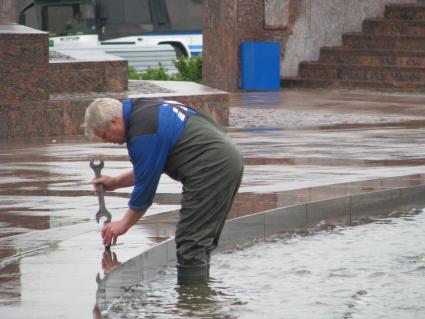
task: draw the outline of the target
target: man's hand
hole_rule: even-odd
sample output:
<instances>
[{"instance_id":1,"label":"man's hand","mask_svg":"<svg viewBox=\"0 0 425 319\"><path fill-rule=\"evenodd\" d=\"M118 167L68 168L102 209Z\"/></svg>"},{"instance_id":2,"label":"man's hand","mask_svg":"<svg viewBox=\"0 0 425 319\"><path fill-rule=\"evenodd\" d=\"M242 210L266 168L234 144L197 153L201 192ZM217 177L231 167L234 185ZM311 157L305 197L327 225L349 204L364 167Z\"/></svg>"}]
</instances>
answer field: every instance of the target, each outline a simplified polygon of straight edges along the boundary
<instances>
[{"instance_id":1,"label":"man's hand","mask_svg":"<svg viewBox=\"0 0 425 319\"><path fill-rule=\"evenodd\" d=\"M104 225L102 231L103 245L108 246L112 244L115 245L117 241L118 236L119 236L126 233L129 227L128 227L123 219L120 220L111 222Z\"/></svg>"},{"instance_id":2,"label":"man's hand","mask_svg":"<svg viewBox=\"0 0 425 319\"><path fill-rule=\"evenodd\" d=\"M106 246L113 244L116 244L118 236L125 234L130 227L131 227L144 215L145 211L137 212L129 208L125 215L120 220L108 223L103 226L102 232L103 244Z\"/></svg>"},{"instance_id":3,"label":"man's hand","mask_svg":"<svg viewBox=\"0 0 425 319\"><path fill-rule=\"evenodd\" d=\"M107 175L103 175L99 178L95 178L92 180L93 188L96 194L97 194L97 185L99 184L103 184L104 190L107 191L112 191L118 188L117 185L117 181L115 177L105 176Z\"/></svg>"},{"instance_id":4,"label":"man's hand","mask_svg":"<svg viewBox=\"0 0 425 319\"><path fill-rule=\"evenodd\" d=\"M131 169L115 177L107 176L108 175L103 175L99 178L95 178L92 180L93 188L96 194L97 194L97 185L99 184L103 184L104 190L107 191L113 191L119 188L127 187L135 185L134 184L134 177L133 170Z\"/></svg>"}]
</instances>

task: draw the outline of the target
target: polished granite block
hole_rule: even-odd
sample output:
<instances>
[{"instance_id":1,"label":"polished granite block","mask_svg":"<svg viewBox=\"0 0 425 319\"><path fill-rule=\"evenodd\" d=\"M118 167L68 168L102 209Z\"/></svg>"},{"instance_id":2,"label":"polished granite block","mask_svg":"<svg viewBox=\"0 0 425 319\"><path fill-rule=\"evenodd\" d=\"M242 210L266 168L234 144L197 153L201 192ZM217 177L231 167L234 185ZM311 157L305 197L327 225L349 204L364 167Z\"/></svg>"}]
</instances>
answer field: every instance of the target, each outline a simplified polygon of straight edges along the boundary
<instances>
[{"instance_id":1,"label":"polished granite block","mask_svg":"<svg viewBox=\"0 0 425 319\"><path fill-rule=\"evenodd\" d=\"M405 36L401 37L397 36L380 36L382 35L377 36L365 34L346 33L342 37L342 41L343 45L350 48L359 49L372 49L407 50L425 50L425 36Z\"/></svg>"},{"instance_id":2,"label":"polished granite block","mask_svg":"<svg viewBox=\"0 0 425 319\"><path fill-rule=\"evenodd\" d=\"M0 87L2 88L0 91L0 106L14 103L19 104L25 101L32 101L37 102L46 101L48 97L48 88L45 80L47 72L47 70L42 68L33 68L31 71L32 75L31 76L27 73L23 73L22 71L6 72L0 72Z\"/></svg>"},{"instance_id":3,"label":"polished granite block","mask_svg":"<svg viewBox=\"0 0 425 319\"><path fill-rule=\"evenodd\" d=\"M43 34L27 35L29 34L10 34L0 33L0 72L14 71L19 70L23 72L30 71L35 68L47 68L48 64L48 56L47 35Z\"/></svg>"},{"instance_id":4,"label":"polished granite block","mask_svg":"<svg viewBox=\"0 0 425 319\"><path fill-rule=\"evenodd\" d=\"M374 35L397 35L401 36L405 35L418 36L425 36L425 20L421 21L413 20L400 20L380 19L374 18L376 19L368 19L364 20L363 25L363 32Z\"/></svg>"},{"instance_id":5,"label":"polished granite block","mask_svg":"<svg viewBox=\"0 0 425 319\"><path fill-rule=\"evenodd\" d=\"M395 81L391 82L379 81L342 80L332 79L319 79L287 78L281 79L281 86L284 88L316 88L349 89L362 89L371 91L386 92L410 92L412 93L425 92L425 83L419 82L403 82Z\"/></svg>"},{"instance_id":6,"label":"polished granite block","mask_svg":"<svg viewBox=\"0 0 425 319\"><path fill-rule=\"evenodd\" d=\"M350 80L373 81L380 81L389 82L393 81L406 82L424 82L425 78L425 68L417 67L408 67L410 68L391 66L381 66L359 65L331 65L311 62L309 63L305 62L300 65L300 77L306 79L314 78L315 79L327 79Z\"/></svg>"},{"instance_id":7,"label":"polished granite block","mask_svg":"<svg viewBox=\"0 0 425 319\"><path fill-rule=\"evenodd\" d=\"M401 5L394 4L386 6L385 11L385 17L391 19L399 19L418 20L425 21L425 7L422 5L408 4L410 5Z\"/></svg>"},{"instance_id":8,"label":"polished granite block","mask_svg":"<svg viewBox=\"0 0 425 319\"><path fill-rule=\"evenodd\" d=\"M128 87L128 65L127 61L101 61L97 62L62 62L50 63L48 72L49 80L48 82L50 94L56 94L95 92L117 92L126 91Z\"/></svg>"},{"instance_id":9,"label":"polished granite block","mask_svg":"<svg viewBox=\"0 0 425 319\"><path fill-rule=\"evenodd\" d=\"M67 134L76 134L81 133L81 117L84 111L81 107L75 107L72 102L62 103L58 106L53 103L45 101L36 101L31 103L29 102L17 106L6 106L0 108L0 118L8 120L0 122L0 138L18 138L44 136L55 136ZM67 107L61 107L68 103Z\"/></svg>"},{"instance_id":10,"label":"polished granite block","mask_svg":"<svg viewBox=\"0 0 425 319\"><path fill-rule=\"evenodd\" d=\"M5 105L0 108L0 118L4 118L8 120L0 123L0 138L13 138L50 136L65 135L76 135L82 132L81 126L86 104L91 100L84 102L75 100L65 101L57 101L47 100L45 101L39 101L20 103L20 105Z\"/></svg>"},{"instance_id":11,"label":"polished granite block","mask_svg":"<svg viewBox=\"0 0 425 319\"><path fill-rule=\"evenodd\" d=\"M0 106L18 103L22 101L40 101L47 100L48 96L48 89L46 81L48 62L47 60L48 34L44 32L39 31L19 25L10 24L8 25L0 25Z\"/></svg>"},{"instance_id":12,"label":"polished granite block","mask_svg":"<svg viewBox=\"0 0 425 319\"><path fill-rule=\"evenodd\" d=\"M320 63L353 65L360 64L358 65L383 66L400 66L421 67L425 67L425 52L421 51L393 50L374 50L354 49L339 47L334 47L330 48L322 48L320 54Z\"/></svg>"}]
</instances>

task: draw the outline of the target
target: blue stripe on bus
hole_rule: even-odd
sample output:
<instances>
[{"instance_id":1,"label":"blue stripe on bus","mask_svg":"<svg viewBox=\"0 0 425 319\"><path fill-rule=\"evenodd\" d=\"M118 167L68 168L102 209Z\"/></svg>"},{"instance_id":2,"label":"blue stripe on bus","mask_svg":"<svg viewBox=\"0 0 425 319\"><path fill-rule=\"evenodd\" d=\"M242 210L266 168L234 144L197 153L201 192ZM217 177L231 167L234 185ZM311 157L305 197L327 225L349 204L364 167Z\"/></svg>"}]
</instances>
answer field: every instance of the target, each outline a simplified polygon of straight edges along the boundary
<instances>
[{"instance_id":1,"label":"blue stripe on bus","mask_svg":"<svg viewBox=\"0 0 425 319\"><path fill-rule=\"evenodd\" d=\"M189 45L188 47L191 49L201 49L202 51L203 45Z\"/></svg>"},{"instance_id":2,"label":"blue stripe on bus","mask_svg":"<svg viewBox=\"0 0 425 319\"><path fill-rule=\"evenodd\" d=\"M198 51L191 51L191 56L199 56L203 53L202 52Z\"/></svg>"}]
</instances>

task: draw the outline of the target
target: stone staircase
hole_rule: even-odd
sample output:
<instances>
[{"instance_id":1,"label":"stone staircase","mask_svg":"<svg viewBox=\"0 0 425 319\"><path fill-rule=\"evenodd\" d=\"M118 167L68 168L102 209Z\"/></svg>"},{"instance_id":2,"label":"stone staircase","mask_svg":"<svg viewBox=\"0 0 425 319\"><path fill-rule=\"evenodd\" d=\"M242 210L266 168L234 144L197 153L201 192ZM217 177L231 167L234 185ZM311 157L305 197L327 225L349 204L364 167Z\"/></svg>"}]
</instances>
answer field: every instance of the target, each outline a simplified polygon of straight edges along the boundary
<instances>
[{"instance_id":1,"label":"stone staircase","mask_svg":"<svg viewBox=\"0 0 425 319\"><path fill-rule=\"evenodd\" d=\"M425 5L411 4L409 5L386 5L384 18L370 18L363 20L362 33L352 33L342 34L342 47L321 47L319 62L303 62L299 64L298 78L282 78L281 87L338 88L367 89L388 91L409 92L425 92Z\"/></svg>"}]
</instances>

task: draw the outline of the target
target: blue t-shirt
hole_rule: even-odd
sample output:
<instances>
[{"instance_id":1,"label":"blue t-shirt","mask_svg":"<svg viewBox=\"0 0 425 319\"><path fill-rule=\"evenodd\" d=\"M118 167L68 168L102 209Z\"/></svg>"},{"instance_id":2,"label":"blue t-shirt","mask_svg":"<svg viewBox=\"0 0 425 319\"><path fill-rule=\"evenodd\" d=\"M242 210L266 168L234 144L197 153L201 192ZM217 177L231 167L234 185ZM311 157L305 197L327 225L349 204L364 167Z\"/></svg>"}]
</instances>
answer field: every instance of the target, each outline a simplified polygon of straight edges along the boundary
<instances>
[{"instance_id":1,"label":"blue t-shirt","mask_svg":"<svg viewBox=\"0 0 425 319\"><path fill-rule=\"evenodd\" d=\"M131 161L133 165L135 182L134 187L129 203L129 207L136 211L146 210L152 203L161 175L162 174L169 154L181 135L185 127L188 118L196 112L188 108L177 102L171 101L152 99L138 99L132 100L128 99L123 101L123 113L126 130L127 147Z\"/></svg>"}]
</instances>

